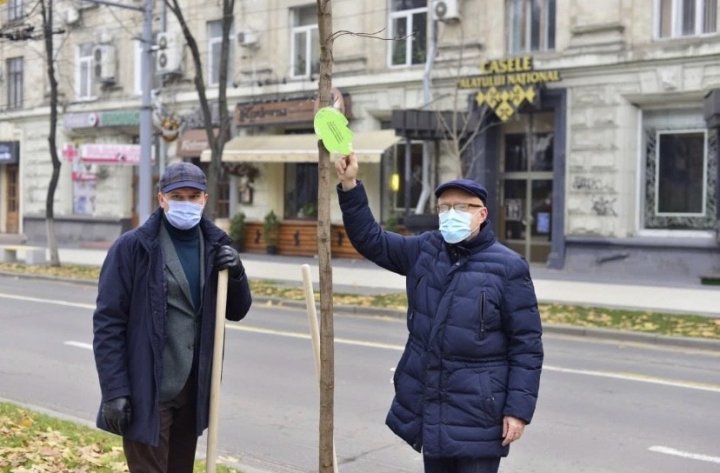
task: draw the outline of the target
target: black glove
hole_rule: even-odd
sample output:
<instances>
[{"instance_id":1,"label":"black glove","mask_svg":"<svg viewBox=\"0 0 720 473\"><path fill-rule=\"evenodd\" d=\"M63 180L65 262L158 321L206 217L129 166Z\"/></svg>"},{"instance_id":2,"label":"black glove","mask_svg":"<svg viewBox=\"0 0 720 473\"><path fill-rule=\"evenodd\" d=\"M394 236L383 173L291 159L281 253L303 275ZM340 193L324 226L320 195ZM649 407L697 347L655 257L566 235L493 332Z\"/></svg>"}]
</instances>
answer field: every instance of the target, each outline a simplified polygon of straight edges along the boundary
<instances>
[{"instance_id":1,"label":"black glove","mask_svg":"<svg viewBox=\"0 0 720 473\"><path fill-rule=\"evenodd\" d=\"M237 278L244 275L245 271L237 251L230 246L224 245L219 248L216 256L215 263L218 271L225 269L228 270L230 277Z\"/></svg>"},{"instance_id":2,"label":"black glove","mask_svg":"<svg viewBox=\"0 0 720 473\"><path fill-rule=\"evenodd\" d=\"M129 397L120 397L115 399L110 400L103 403L101 408L101 412L108 430L118 435L123 435L130 423L132 418L132 410Z\"/></svg>"}]
</instances>

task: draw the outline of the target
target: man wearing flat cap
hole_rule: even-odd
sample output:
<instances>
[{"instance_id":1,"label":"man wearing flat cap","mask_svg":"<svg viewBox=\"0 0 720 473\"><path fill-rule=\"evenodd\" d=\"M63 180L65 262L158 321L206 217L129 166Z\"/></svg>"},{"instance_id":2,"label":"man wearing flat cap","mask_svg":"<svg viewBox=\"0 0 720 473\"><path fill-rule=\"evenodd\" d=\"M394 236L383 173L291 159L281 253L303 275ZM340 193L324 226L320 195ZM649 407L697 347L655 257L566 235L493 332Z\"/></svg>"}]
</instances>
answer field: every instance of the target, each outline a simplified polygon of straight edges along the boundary
<instances>
[{"instance_id":1,"label":"man wearing flat cap","mask_svg":"<svg viewBox=\"0 0 720 473\"><path fill-rule=\"evenodd\" d=\"M202 214L207 198L206 176L200 168L190 163L180 162L168 165L159 182L158 208L143 225L122 235L109 250L100 274L96 309L94 313L94 352L102 396L96 424L99 428L123 436L123 447L130 473L192 473L197 440L208 425L209 396L214 335L218 270L227 269L229 274L226 318L235 322L245 316L251 304L251 296L243 265L228 236Z\"/></svg>"},{"instance_id":2,"label":"man wearing flat cap","mask_svg":"<svg viewBox=\"0 0 720 473\"><path fill-rule=\"evenodd\" d=\"M408 341L394 374L395 395L386 422L390 429L423 455L425 473L496 473L501 459L509 454L509 445L521 437L535 410L543 358L542 331L536 298L527 263L521 256L497 242L488 222L487 190L477 182L467 179L456 179L440 185L435 191L440 229L409 237L385 231L374 221L362 182L357 179L358 166L356 157L352 155L336 160L339 201L347 234L355 248L364 256L382 267L406 277Z\"/></svg>"}]
</instances>

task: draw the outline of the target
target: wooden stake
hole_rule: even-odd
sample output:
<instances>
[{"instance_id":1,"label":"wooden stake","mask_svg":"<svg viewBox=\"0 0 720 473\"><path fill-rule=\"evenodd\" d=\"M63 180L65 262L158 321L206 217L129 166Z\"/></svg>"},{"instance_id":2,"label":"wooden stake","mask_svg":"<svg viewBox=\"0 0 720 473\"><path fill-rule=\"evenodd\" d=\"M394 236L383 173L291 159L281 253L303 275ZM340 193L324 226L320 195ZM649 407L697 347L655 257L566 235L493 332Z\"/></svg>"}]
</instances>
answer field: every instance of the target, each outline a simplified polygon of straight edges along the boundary
<instances>
[{"instance_id":1,"label":"wooden stake","mask_svg":"<svg viewBox=\"0 0 720 473\"><path fill-rule=\"evenodd\" d=\"M224 344L225 315L226 311L228 282L228 270L220 270L218 276L216 306L214 340L214 347L212 361L212 365L210 399L209 422L207 441L206 466L206 473L216 473L218 421L219 415L220 385L222 369L222 360Z\"/></svg>"}]
</instances>

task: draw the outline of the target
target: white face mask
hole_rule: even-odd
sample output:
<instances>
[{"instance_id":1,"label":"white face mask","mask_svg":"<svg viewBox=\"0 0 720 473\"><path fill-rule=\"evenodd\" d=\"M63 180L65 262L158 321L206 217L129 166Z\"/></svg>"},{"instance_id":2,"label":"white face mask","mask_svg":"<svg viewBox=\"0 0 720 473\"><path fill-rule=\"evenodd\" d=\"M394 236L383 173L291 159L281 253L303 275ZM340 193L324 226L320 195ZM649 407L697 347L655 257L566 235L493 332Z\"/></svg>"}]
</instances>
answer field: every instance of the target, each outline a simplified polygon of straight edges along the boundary
<instances>
[{"instance_id":1,"label":"white face mask","mask_svg":"<svg viewBox=\"0 0 720 473\"><path fill-rule=\"evenodd\" d=\"M203 205L201 204L185 201L168 200L168 206L165 210L165 215L169 223L174 227L181 230L187 230L192 228L198 224L202 217L203 209Z\"/></svg>"},{"instance_id":2,"label":"white face mask","mask_svg":"<svg viewBox=\"0 0 720 473\"><path fill-rule=\"evenodd\" d=\"M461 242L468 238L472 234L471 223L472 215L469 213L456 211L453 209L448 210L450 211L439 213L439 229L444 239L447 243L454 244Z\"/></svg>"}]
</instances>

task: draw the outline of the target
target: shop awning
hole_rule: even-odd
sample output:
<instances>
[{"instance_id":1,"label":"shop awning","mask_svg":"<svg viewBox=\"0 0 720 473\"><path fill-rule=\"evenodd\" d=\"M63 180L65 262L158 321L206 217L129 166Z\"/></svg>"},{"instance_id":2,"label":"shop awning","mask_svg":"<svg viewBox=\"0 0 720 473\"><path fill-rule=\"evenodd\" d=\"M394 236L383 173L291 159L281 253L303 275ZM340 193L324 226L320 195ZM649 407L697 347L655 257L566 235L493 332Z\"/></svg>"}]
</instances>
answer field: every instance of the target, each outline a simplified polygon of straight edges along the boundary
<instances>
[{"instance_id":1,"label":"shop awning","mask_svg":"<svg viewBox=\"0 0 720 473\"><path fill-rule=\"evenodd\" d=\"M318 162L317 138L315 134L292 134L290 135L260 135L236 137L226 143L223 153L222 162L252 162L285 163ZM400 140L395 134L394 130L375 130L377 131L355 132L353 140L353 149L359 160L364 162L379 163L385 150ZM202 152L201 161L210 161L211 151L207 149Z\"/></svg>"}]
</instances>

